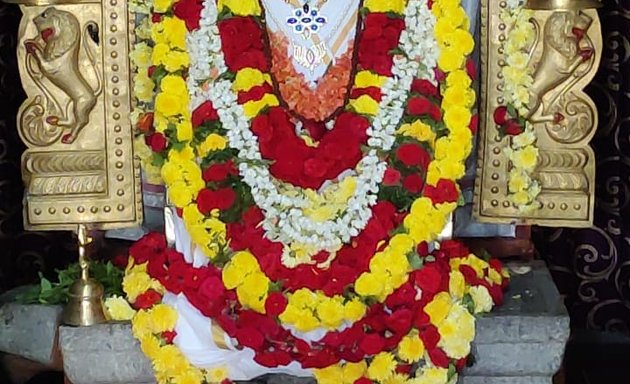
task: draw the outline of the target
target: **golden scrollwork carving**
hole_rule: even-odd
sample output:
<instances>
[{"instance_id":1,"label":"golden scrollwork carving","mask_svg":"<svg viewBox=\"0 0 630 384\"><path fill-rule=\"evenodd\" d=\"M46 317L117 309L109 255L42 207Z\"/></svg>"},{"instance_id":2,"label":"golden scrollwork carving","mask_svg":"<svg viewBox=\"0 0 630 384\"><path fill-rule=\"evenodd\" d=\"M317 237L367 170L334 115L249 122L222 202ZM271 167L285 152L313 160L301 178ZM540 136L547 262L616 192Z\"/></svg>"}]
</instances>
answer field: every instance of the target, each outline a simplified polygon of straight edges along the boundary
<instances>
[{"instance_id":1,"label":"golden scrollwork carving","mask_svg":"<svg viewBox=\"0 0 630 384\"><path fill-rule=\"evenodd\" d=\"M28 97L18 112L18 132L28 148L22 158L23 178L26 184L25 205L25 224L28 228L46 230L74 230L79 223L95 229L109 229L135 225L142 220L139 164L133 153L133 135L130 119L130 74L128 49L130 25L127 10L127 2L123 0L110 1L14 0L20 5L23 15L19 31L18 58L21 80Z\"/></svg>"},{"instance_id":2,"label":"golden scrollwork carving","mask_svg":"<svg viewBox=\"0 0 630 384\"><path fill-rule=\"evenodd\" d=\"M504 46L510 28L501 17L507 2L496 0L487 0L482 3L482 82L480 143L474 204L474 215L480 222L535 224L553 226L584 227L591 225L594 205L595 162L594 154L588 144L595 133L597 125L597 110L593 102L582 90L595 75L600 60L602 48L601 25L595 9L598 5L596 1L530 0L526 5L534 14L529 20L536 36L527 54L527 66L532 75L532 82L527 89L530 96L526 105L528 113L523 117L535 132L538 157L536 168L531 174L541 188L537 197L538 209L523 211L509 198L509 173L513 166L505 151L510 145L512 137L499 135L499 126L494 124L493 113L508 98L503 92L501 69L505 65Z\"/></svg>"}]
</instances>

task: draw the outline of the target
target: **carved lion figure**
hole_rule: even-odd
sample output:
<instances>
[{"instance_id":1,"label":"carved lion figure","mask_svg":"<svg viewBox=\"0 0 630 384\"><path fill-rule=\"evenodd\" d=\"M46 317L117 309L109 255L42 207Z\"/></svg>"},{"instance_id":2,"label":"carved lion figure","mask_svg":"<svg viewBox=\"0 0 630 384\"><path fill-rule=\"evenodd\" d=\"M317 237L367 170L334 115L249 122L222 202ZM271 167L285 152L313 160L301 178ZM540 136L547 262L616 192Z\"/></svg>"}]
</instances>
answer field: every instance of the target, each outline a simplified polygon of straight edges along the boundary
<instances>
[{"instance_id":1,"label":"carved lion figure","mask_svg":"<svg viewBox=\"0 0 630 384\"><path fill-rule=\"evenodd\" d=\"M586 40L584 45L581 44L592 21L589 16L579 11L559 11L553 13L548 19L544 27L543 52L534 76L534 81L530 90L531 94L529 106L530 114L528 118L537 121L548 121L562 119L562 116L547 116L542 99L550 91L558 87L571 77L581 64L591 59L594 53L594 48Z\"/></svg>"},{"instance_id":2,"label":"carved lion figure","mask_svg":"<svg viewBox=\"0 0 630 384\"><path fill-rule=\"evenodd\" d=\"M39 34L36 38L26 41L27 60L32 57L40 74L66 94L70 100L66 107L66 116L48 116L45 122L51 125L63 128L62 143L73 143L80 131L89 122L89 115L96 103L101 90L102 83L93 53L87 46L90 34L98 30L96 23L90 22L86 25L84 31L83 46L96 74L98 85L93 89L82 74L79 68L79 54L82 38L81 28L78 20L71 13L51 7L44 11L33 20ZM48 91L46 97L51 97Z\"/></svg>"}]
</instances>

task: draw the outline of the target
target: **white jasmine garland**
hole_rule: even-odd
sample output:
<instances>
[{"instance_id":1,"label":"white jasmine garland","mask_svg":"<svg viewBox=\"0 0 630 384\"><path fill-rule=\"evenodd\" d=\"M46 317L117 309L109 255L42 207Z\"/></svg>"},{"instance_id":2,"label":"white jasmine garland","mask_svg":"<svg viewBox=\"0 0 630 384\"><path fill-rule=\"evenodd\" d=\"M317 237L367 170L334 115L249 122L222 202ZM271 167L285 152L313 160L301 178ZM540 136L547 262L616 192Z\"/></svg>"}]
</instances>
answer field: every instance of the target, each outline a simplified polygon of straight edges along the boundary
<instances>
[{"instance_id":1,"label":"white jasmine garland","mask_svg":"<svg viewBox=\"0 0 630 384\"><path fill-rule=\"evenodd\" d=\"M227 132L229 146L237 150L240 159L239 172L244 182L250 186L253 198L264 214L262 225L269 239L287 244L297 243L326 250L333 250L348 242L364 228L371 217L371 208L377 201L377 195L387 164L379 159L378 152L391 150L395 140L395 132L404 113L404 108L414 76L434 81L432 68L437 64L438 47L433 34L435 19L428 7L426 0L410 0L405 11L406 28L401 35L399 45L404 54L394 57L393 74L382 88L382 99L379 104L378 112L367 131L368 139L368 151L355 168L356 186L354 193L348 201L347 208L337 218L323 222L314 222L305 215L303 209L309 207L310 202L302 192L293 197L282 193L285 183L274 178L263 161L256 135L251 132L250 123L232 90L232 82L211 74L221 74L227 71L221 47L221 41L217 24L217 8L214 0L206 0L201 15L200 29L188 34L187 41L191 64L188 81L192 110L207 100L213 103L223 127ZM210 83L204 88L203 83Z\"/></svg>"}]
</instances>

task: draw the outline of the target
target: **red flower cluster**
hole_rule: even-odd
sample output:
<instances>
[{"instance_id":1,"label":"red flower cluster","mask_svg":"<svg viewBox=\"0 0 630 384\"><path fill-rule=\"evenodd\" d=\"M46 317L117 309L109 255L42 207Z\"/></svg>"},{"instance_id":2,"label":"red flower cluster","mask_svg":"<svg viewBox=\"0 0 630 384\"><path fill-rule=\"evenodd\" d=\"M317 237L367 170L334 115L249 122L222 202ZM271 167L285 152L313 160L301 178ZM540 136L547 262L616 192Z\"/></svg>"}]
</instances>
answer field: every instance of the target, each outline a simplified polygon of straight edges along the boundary
<instances>
[{"instance_id":1,"label":"red flower cluster","mask_svg":"<svg viewBox=\"0 0 630 384\"><path fill-rule=\"evenodd\" d=\"M214 121L218 120L218 115L216 110L210 101L206 101L199 106L192 112L191 121L193 127L197 128L209 121Z\"/></svg>"},{"instance_id":2,"label":"red flower cluster","mask_svg":"<svg viewBox=\"0 0 630 384\"><path fill-rule=\"evenodd\" d=\"M382 13L369 13L364 20L364 29L360 36L358 50L358 64L365 70L371 70L383 76L392 76L393 55L391 53L398 45L400 35L405 26L403 19L390 17L386 14Z\"/></svg>"},{"instance_id":3,"label":"red flower cluster","mask_svg":"<svg viewBox=\"0 0 630 384\"><path fill-rule=\"evenodd\" d=\"M286 111L278 106L269 109L268 114L261 114L252 120L252 130L258 137L262 158L273 161L270 170L274 177L300 187L317 189L327 180L334 179L344 170L354 168L362 157L361 145L366 143L367 139L366 131L369 126L369 121L364 117L348 112L344 112L337 117L334 128L323 136L317 147L310 147L300 138L295 134L294 125Z\"/></svg>"},{"instance_id":4,"label":"red flower cluster","mask_svg":"<svg viewBox=\"0 0 630 384\"><path fill-rule=\"evenodd\" d=\"M265 55L264 48L263 30L255 19L251 17L232 17L223 20L218 23L219 30L222 43L222 48L225 58L226 65L231 72L235 73L239 70L246 67L255 68L265 72L269 71L270 65L269 61Z\"/></svg>"},{"instance_id":5,"label":"red flower cluster","mask_svg":"<svg viewBox=\"0 0 630 384\"><path fill-rule=\"evenodd\" d=\"M201 11L203 8L203 0L181 0L173 5L173 12L176 17L184 21L188 30L192 31L199 28L200 17Z\"/></svg>"},{"instance_id":6,"label":"red flower cluster","mask_svg":"<svg viewBox=\"0 0 630 384\"><path fill-rule=\"evenodd\" d=\"M423 96L416 96L412 97L408 100L407 109L408 114L415 116L422 116L427 115L435 121L441 121L442 117L442 113L440 107L427 98Z\"/></svg>"},{"instance_id":7,"label":"red flower cluster","mask_svg":"<svg viewBox=\"0 0 630 384\"><path fill-rule=\"evenodd\" d=\"M498 125L501 132L506 135L517 135L521 134L524 130L524 124L519 121L518 117L511 117L508 107L504 106L499 106L494 110L493 116L494 122Z\"/></svg>"}]
</instances>

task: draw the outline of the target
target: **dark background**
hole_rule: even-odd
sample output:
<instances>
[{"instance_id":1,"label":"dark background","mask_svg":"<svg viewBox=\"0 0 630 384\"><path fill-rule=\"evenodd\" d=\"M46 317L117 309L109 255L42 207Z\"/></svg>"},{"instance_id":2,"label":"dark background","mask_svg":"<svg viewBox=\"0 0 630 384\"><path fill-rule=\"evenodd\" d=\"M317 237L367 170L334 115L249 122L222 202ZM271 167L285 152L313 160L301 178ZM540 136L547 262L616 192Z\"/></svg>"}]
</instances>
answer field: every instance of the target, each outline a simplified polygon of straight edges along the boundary
<instances>
[{"instance_id":1,"label":"dark background","mask_svg":"<svg viewBox=\"0 0 630 384\"><path fill-rule=\"evenodd\" d=\"M604 7L599 11L603 27L604 49L600 71L587 90L598 106L600 123L597 134L592 143L597 156L597 174L595 227L588 229L534 229L534 238L539 257L547 262L560 291L566 298L566 306L570 313L573 334L567 348L563 374L568 384L595 383L613 384L630 383L630 336L630 0L604 0ZM76 248L68 232L24 232L22 224L22 205L23 187L20 170L20 157L24 149L16 130L15 117L18 109L25 96L20 84L15 55L17 32L21 16L18 7L0 3L0 293L20 285L37 281L39 272L53 278L55 268L60 268L75 260Z\"/></svg>"}]
</instances>

